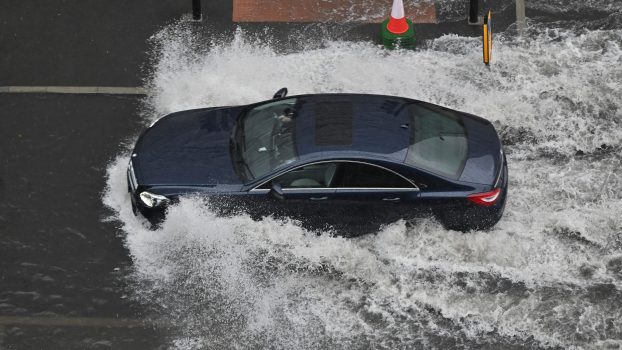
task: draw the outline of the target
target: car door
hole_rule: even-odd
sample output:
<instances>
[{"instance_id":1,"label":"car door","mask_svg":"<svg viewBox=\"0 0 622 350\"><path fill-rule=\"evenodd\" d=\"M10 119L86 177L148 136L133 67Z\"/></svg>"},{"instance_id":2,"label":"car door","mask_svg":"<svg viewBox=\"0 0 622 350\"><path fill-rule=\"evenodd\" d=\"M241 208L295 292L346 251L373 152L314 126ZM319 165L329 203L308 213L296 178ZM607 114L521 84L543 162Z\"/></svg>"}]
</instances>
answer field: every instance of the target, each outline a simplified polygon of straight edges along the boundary
<instances>
[{"instance_id":1,"label":"car door","mask_svg":"<svg viewBox=\"0 0 622 350\"><path fill-rule=\"evenodd\" d=\"M412 182L394 171L371 163L346 161L340 164L340 179L336 187L336 195L338 199L336 208L341 214L344 225L352 227L359 225L363 231L366 227L375 230L379 225L387 224L402 219L409 219L418 215L417 201L419 190Z\"/></svg>"},{"instance_id":2,"label":"car door","mask_svg":"<svg viewBox=\"0 0 622 350\"><path fill-rule=\"evenodd\" d=\"M310 225L314 228L323 228L330 223L333 215L331 208L334 204L336 190L331 185L331 179L337 171L338 164L331 162L318 162L298 167L271 179L249 191L250 197L254 203L255 216L265 216L272 215L278 217L288 217L300 221L306 225ZM270 191L276 184L282 191L278 198ZM258 208L260 213L256 211Z\"/></svg>"}]
</instances>

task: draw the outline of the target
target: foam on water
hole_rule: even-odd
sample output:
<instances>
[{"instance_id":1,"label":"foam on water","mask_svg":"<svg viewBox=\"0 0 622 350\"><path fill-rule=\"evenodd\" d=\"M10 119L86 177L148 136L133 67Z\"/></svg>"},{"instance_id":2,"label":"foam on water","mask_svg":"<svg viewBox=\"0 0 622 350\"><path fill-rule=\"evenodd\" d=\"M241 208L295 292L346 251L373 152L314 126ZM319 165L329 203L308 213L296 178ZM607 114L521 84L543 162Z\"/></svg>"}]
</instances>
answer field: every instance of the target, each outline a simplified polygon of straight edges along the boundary
<instances>
[{"instance_id":1,"label":"foam on water","mask_svg":"<svg viewBox=\"0 0 622 350\"><path fill-rule=\"evenodd\" d=\"M510 193L504 218L489 232L460 233L445 230L433 220L425 220L411 227L399 221L375 234L350 240L306 231L295 223L267 218L256 223L247 216L219 218L203 206L200 198L187 198L171 209L163 226L153 232L132 215L126 190L125 169L128 159L124 154L109 166L105 204L114 209L127 234L126 244L135 262L136 296L177 326L171 342L177 348L260 347L288 348L349 347L472 347L478 344L589 347L619 343L622 336L622 133L622 30L576 32L543 28L523 39L501 36L495 44L494 64L488 69L481 62L480 39L448 35L435 40L419 51L388 52L368 43L327 42L319 48L282 54L266 40L254 40L240 31L232 41L198 49L200 39L182 25L174 25L155 35L157 50L153 76L148 83L147 118L188 108L249 103L268 98L280 87L287 86L292 94L323 92L354 92L392 94L433 102L486 117L493 122L503 138L509 162Z\"/></svg>"},{"instance_id":2,"label":"foam on water","mask_svg":"<svg viewBox=\"0 0 622 350\"><path fill-rule=\"evenodd\" d=\"M622 10L622 5L619 1L601 0L588 0L584 1L566 0L543 0L535 2L529 2L527 6L535 9L544 10L555 13L566 11L578 11L576 12L587 11L613 12Z\"/></svg>"}]
</instances>

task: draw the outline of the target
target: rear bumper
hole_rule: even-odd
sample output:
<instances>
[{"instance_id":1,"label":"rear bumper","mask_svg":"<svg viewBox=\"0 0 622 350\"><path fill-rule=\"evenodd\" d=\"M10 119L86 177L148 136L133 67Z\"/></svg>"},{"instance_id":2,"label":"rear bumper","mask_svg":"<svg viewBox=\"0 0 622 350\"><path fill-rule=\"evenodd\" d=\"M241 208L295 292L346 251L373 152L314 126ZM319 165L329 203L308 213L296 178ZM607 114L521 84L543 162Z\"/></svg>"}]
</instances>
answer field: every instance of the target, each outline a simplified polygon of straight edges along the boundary
<instances>
[{"instance_id":1,"label":"rear bumper","mask_svg":"<svg viewBox=\"0 0 622 350\"><path fill-rule=\"evenodd\" d=\"M507 163L504 156L504 162L501 176L497 182L497 186L502 189L498 200L494 205L487 207L475 204L466 199L461 199L447 206L440 206L433 209L435 215L440 222L448 229L463 231L478 230L483 230L491 228L502 218L505 208L508 192L508 174Z\"/></svg>"}]
</instances>

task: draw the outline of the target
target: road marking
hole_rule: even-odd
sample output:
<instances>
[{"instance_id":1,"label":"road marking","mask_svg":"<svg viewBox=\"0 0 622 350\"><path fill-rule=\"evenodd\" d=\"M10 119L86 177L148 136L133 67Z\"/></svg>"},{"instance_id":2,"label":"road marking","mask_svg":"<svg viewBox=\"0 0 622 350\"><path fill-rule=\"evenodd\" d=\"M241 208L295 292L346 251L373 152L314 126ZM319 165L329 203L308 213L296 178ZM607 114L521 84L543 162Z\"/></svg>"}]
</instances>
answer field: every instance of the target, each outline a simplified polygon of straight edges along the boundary
<instances>
[{"instance_id":1,"label":"road marking","mask_svg":"<svg viewBox=\"0 0 622 350\"><path fill-rule=\"evenodd\" d=\"M43 93L66 94L91 94L134 95L146 95L146 90L142 87L120 87L98 86L0 86L0 93Z\"/></svg>"},{"instance_id":2,"label":"road marking","mask_svg":"<svg viewBox=\"0 0 622 350\"><path fill-rule=\"evenodd\" d=\"M166 327L163 323L150 320L129 319L121 318L99 318L77 317L41 317L19 316L0 316L0 330L5 326L13 325L14 326L57 326L80 327L107 327L120 328L143 327Z\"/></svg>"},{"instance_id":3,"label":"road marking","mask_svg":"<svg viewBox=\"0 0 622 350\"><path fill-rule=\"evenodd\" d=\"M233 0L233 13L232 18L234 22L322 22L343 23L348 22L371 23L380 23L390 15L392 0L343 1L309 0ZM405 5L406 17L416 23L437 23L435 3L429 1L410 1Z\"/></svg>"}]
</instances>

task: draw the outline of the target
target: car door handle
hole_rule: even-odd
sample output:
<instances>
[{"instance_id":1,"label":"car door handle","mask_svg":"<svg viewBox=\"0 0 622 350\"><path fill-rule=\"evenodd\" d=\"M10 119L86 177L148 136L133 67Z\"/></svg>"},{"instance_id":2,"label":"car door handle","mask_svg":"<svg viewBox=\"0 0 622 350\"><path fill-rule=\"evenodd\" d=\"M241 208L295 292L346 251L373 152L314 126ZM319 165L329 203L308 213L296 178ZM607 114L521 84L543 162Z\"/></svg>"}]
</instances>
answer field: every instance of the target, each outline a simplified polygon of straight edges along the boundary
<instances>
[{"instance_id":1,"label":"car door handle","mask_svg":"<svg viewBox=\"0 0 622 350\"><path fill-rule=\"evenodd\" d=\"M391 202L396 202L400 201L400 198L398 197L394 197L396 198L385 198L381 199L384 201Z\"/></svg>"},{"instance_id":2,"label":"car door handle","mask_svg":"<svg viewBox=\"0 0 622 350\"><path fill-rule=\"evenodd\" d=\"M310 200L315 201L320 201L328 199L329 198L325 196L323 197L310 197Z\"/></svg>"}]
</instances>

